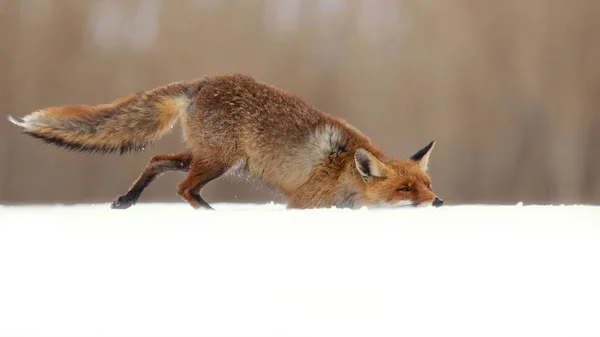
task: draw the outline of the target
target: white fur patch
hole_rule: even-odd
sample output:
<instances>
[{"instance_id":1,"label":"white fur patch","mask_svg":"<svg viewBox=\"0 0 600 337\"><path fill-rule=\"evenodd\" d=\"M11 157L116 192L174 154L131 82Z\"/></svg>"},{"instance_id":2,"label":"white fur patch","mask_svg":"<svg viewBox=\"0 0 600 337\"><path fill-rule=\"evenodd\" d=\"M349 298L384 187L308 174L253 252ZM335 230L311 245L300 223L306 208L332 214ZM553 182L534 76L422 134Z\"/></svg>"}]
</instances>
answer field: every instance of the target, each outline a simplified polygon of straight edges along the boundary
<instances>
[{"instance_id":1,"label":"white fur patch","mask_svg":"<svg viewBox=\"0 0 600 337\"><path fill-rule=\"evenodd\" d=\"M12 123L26 129L30 129L34 127L38 126L40 119L41 119L43 110L39 110L32 113L20 119L23 121L18 121L11 116L8 116L8 120Z\"/></svg>"},{"instance_id":2,"label":"white fur patch","mask_svg":"<svg viewBox=\"0 0 600 337\"><path fill-rule=\"evenodd\" d=\"M234 176L238 174L242 173L243 169L244 168L246 164L245 160L241 159L240 159L226 171L224 175L227 176Z\"/></svg>"},{"instance_id":3,"label":"white fur patch","mask_svg":"<svg viewBox=\"0 0 600 337\"><path fill-rule=\"evenodd\" d=\"M312 135L309 141L309 148L315 149L322 155L327 156L332 153L337 151L341 148L345 147L347 143L346 135L344 133L339 127L329 124L319 127Z\"/></svg>"},{"instance_id":4,"label":"white fur patch","mask_svg":"<svg viewBox=\"0 0 600 337\"><path fill-rule=\"evenodd\" d=\"M24 127L25 122L20 122L16 120L11 116L9 115L7 118L9 122L10 122L21 127Z\"/></svg>"},{"instance_id":5,"label":"white fur patch","mask_svg":"<svg viewBox=\"0 0 600 337\"><path fill-rule=\"evenodd\" d=\"M403 207L414 206L413 202L410 200L401 200L394 204L387 203L389 202L382 201L375 207L380 208L396 208Z\"/></svg>"},{"instance_id":6,"label":"white fur patch","mask_svg":"<svg viewBox=\"0 0 600 337\"><path fill-rule=\"evenodd\" d=\"M400 200L400 201L392 205L392 207L399 207L412 206L414 205L412 201L413 200Z\"/></svg>"}]
</instances>

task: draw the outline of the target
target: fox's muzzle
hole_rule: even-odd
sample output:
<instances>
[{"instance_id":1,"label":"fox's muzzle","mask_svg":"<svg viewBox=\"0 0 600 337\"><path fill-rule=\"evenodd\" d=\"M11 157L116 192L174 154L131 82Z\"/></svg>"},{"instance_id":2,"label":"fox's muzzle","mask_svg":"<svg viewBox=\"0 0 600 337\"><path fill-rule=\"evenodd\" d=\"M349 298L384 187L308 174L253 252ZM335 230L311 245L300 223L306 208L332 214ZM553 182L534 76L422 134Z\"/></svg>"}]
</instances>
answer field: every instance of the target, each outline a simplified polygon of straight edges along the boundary
<instances>
[{"instance_id":1,"label":"fox's muzzle","mask_svg":"<svg viewBox=\"0 0 600 337\"><path fill-rule=\"evenodd\" d=\"M443 200L437 197L436 197L434 201L433 202L433 206L435 207L439 207L443 205Z\"/></svg>"}]
</instances>

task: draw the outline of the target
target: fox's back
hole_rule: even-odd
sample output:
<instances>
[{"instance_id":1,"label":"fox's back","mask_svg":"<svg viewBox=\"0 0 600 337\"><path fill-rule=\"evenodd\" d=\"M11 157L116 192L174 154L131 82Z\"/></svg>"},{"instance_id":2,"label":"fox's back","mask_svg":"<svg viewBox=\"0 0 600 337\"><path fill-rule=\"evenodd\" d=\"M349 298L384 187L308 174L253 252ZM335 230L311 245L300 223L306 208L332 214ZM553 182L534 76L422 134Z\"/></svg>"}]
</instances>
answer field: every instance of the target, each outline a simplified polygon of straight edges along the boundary
<instances>
[{"instance_id":1,"label":"fox's back","mask_svg":"<svg viewBox=\"0 0 600 337\"><path fill-rule=\"evenodd\" d=\"M270 143L279 141L294 142L299 137L304 137L317 125L325 122L326 116L295 95L243 75L235 74L210 77L206 79L197 97L198 106L195 112L199 122L205 130L216 131L215 134L227 134L234 130L241 140L249 140Z\"/></svg>"}]
</instances>

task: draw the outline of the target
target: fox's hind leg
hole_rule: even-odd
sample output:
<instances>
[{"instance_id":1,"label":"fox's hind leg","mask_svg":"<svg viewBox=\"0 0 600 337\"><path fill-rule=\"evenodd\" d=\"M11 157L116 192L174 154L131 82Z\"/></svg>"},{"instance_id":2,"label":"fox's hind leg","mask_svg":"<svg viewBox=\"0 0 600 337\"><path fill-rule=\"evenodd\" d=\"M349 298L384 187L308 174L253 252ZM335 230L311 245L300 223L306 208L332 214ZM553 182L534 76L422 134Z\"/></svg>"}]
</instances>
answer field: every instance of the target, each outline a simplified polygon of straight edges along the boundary
<instances>
[{"instance_id":1,"label":"fox's hind leg","mask_svg":"<svg viewBox=\"0 0 600 337\"><path fill-rule=\"evenodd\" d=\"M187 172L189 169L191 161L191 155L188 153L184 153L180 154L156 155L150 159L143 172L134 183L127 193L119 197L112 203L111 208L116 209L125 209L135 204L143 191L149 184L159 176L165 173L173 171L178 171Z\"/></svg>"},{"instance_id":2,"label":"fox's hind leg","mask_svg":"<svg viewBox=\"0 0 600 337\"><path fill-rule=\"evenodd\" d=\"M188 173L185 179L178 184L177 191L181 198L188 202L195 209L203 208L208 209L213 209L200 195L201 188L211 181L218 178L225 173L228 167L226 165L219 163L208 163L207 161L197 160L192 160Z\"/></svg>"}]
</instances>

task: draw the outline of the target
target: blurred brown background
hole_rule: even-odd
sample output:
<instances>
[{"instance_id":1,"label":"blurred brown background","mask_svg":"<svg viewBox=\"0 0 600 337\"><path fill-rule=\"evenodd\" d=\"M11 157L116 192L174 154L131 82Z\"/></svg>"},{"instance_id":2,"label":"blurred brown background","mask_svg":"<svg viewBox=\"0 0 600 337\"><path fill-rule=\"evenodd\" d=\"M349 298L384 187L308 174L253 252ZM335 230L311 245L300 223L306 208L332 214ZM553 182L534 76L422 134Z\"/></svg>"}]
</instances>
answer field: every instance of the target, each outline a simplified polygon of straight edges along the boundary
<instances>
[{"instance_id":1,"label":"blurred brown background","mask_svg":"<svg viewBox=\"0 0 600 337\"><path fill-rule=\"evenodd\" d=\"M600 203L600 0L423 0L419 1L331 0L0 0L0 115L20 116L50 105L107 103L122 95L180 80L221 72L244 72L299 94L321 110L347 119L392 155L405 158L433 139L438 142L429 166L436 192L450 203ZM91 155L64 151L26 136L4 119L0 122L0 203L42 203L107 202L126 191L152 154L181 151L182 147L179 129L141 153L126 155ZM220 180L208 185L203 194L209 202L224 201L272 201L275 196L259 187L238 181ZM174 189L183 174L174 173L161 177L143 193L141 201L179 201Z\"/></svg>"}]
</instances>

